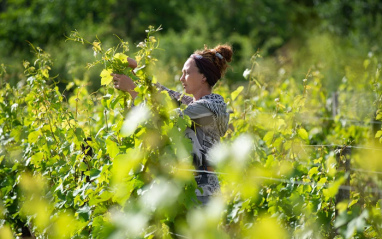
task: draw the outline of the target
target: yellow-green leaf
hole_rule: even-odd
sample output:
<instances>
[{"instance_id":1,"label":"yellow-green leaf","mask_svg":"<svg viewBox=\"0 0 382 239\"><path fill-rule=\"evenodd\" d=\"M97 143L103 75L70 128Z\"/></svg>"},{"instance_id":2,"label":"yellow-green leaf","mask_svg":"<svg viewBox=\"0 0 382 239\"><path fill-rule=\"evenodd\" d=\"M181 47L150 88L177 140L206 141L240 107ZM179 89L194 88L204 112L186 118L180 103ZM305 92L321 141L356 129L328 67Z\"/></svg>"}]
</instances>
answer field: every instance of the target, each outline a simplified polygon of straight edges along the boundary
<instances>
[{"instance_id":1,"label":"yellow-green leaf","mask_svg":"<svg viewBox=\"0 0 382 239\"><path fill-rule=\"evenodd\" d=\"M318 181L319 186L323 186L327 181L327 178L324 177L322 178Z\"/></svg>"},{"instance_id":2,"label":"yellow-green leaf","mask_svg":"<svg viewBox=\"0 0 382 239\"><path fill-rule=\"evenodd\" d=\"M43 69L42 68L41 73L45 78L49 78L49 74L48 69Z\"/></svg>"},{"instance_id":3,"label":"yellow-green leaf","mask_svg":"<svg viewBox=\"0 0 382 239\"><path fill-rule=\"evenodd\" d=\"M41 131L40 133L40 130L36 130L38 131L33 131L29 133L28 138L29 143L35 143L40 135Z\"/></svg>"},{"instance_id":4,"label":"yellow-green leaf","mask_svg":"<svg viewBox=\"0 0 382 239\"><path fill-rule=\"evenodd\" d=\"M117 144L113 141L109 139L106 142L106 148L107 152L111 158L113 158L119 153L119 149Z\"/></svg>"},{"instance_id":5,"label":"yellow-green leaf","mask_svg":"<svg viewBox=\"0 0 382 239\"><path fill-rule=\"evenodd\" d=\"M38 165L42 160L44 155L43 152L39 152L35 154L31 157L31 161L34 165Z\"/></svg>"},{"instance_id":6,"label":"yellow-green leaf","mask_svg":"<svg viewBox=\"0 0 382 239\"><path fill-rule=\"evenodd\" d=\"M270 132L267 132L265 136L264 135L263 139L266 143L268 146L272 143L274 135L274 132L272 131L268 131Z\"/></svg>"},{"instance_id":7,"label":"yellow-green leaf","mask_svg":"<svg viewBox=\"0 0 382 239\"><path fill-rule=\"evenodd\" d=\"M298 134L301 138L302 139L307 141L309 138L309 136L307 132L304 128L300 128L298 131Z\"/></svg>"},{"instance_id":8,"label":"yellow-green leaf","mask_svg":"<svg viewBox=\"0 0 382 239\"><path fill-rule=\"evenodd\" d=\"M232 100L235 100L239 94L243 91L244 87L243 86L239 86L235 91L231 93L231 96Z\"/></svg>"},{"instance_id":9,"label":"yellow-green leaf","mask_svg":"<svg viewBox=\"0 0 382 239\"><path fill-rule=\"evenodd\" d=\"M97 41L94 41L93 44L93 50L96 52L101 52L101 43Z\"/></svg>"},{"instance_id":10,"label":"yellow-green leaf","mask_svg":"<svg viewBox=\"0 0 382 239\"><path fill-rule=\"evenodd\" d=\"M87 164L83 162L81 162L79 166L79 170L82 171L86 171L88 168Z\"/></svg>"},{"instance_id":11,"label":"yellow-green leaf","mask_svg":"<svg viewBox=\"0 0 382 239\"><path fill-rule=\"evenodd\" d=\"M330 185L328 189L323 189L323 193L327 201L329 198L333 198L337 193L341 185L345 180L345 178L343 177L341 178L340 178L336 181Z\"/></svg>"},{"instance_id":12,"label":"yellow-green leaf","mask_svg":"<svg viewBox=\"0 0 382 239\"><path fill-rule=\"evenodd\" d=\"M318 167L314 167L310 169L308 173L308 174L311 178L314 174L318 174L319 170L318 172Z\"/></svg>"},{"instance_id":13,"label":"yellow-green leaf","mask_svg":"<svg viewBox=\"0 0 382 239\"><path fill-rule=\"evenodd\" d=\"M100 77L101 75L101 85L108 85L111 81L112 83L113 77L110 75L112 74L111 70L107 70L105 69L101 72Z\"/></svg>"},{"instance_id":14,"label":"yellow-green leaf","mask_svg":"<svg viewBox=\"0 0 382 239\"><path fill-rule=\"evenodd\" d=\"M114 59L119 59L122 63L126 63L128 62L127 60L128 56L122 53L117 53L114 55Z\"/></svg>"}]
</instances>

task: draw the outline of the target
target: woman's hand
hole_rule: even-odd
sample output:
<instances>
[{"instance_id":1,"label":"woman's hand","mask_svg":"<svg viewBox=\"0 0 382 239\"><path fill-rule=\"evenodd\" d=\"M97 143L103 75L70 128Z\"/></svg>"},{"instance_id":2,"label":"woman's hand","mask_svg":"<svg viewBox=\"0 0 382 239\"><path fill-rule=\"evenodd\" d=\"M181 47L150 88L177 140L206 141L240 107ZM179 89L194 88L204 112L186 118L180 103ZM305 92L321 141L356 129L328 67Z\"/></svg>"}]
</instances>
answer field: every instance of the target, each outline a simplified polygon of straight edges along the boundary
<instances>
[{"instance_id":1,"label":"woman's hand","mask_svg":"<svg viewBox=\"0 0 382 239\"><path fill-rule=\"evenodd\" d=\"M115 88L129 93L132 97L133 99L137 96L137 92L133 90L136 86L134 82L133 82L131 78L125 75L119 74L114 74L114 73L110 75L113 76L113 80L114 86ZM137 63L134 59L130 58L126 58L129 63L129 67L130 67L133 69L137 67Z\"/></svg>"},{"instance_id":2,"label":"woman's hand","mask_svg":"<svg viewBox=\"0 0 382 239\"><path fill-rule=\"evenodd\" d=\"M115 88L129 93L132 97L133 99L137 96L137 92L133 90L136 86L134 82L133 82L131 78L125 75L119 74L110 74L113 76L113 80L114 86Z\"/></svg>"},{"instance_id":3,"label":"woman's hand","mask_svg":"<svg viewBox=\"0 0 382 239\"><path fill-rule=\"evenodd\" d=\"M134 69L137 67L137 62L133 59L128 57L127 60L129 64L129 68L130 66L133 70Z\"/></svg>"}]
</instances>

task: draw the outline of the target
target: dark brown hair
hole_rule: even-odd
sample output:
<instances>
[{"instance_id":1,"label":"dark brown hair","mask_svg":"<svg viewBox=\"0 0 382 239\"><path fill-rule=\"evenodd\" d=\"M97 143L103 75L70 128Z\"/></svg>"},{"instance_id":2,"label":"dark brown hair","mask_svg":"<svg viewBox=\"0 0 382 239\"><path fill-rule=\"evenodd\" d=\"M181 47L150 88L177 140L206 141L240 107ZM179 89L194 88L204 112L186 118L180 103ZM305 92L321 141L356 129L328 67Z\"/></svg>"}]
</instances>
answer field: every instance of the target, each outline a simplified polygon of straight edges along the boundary
<instances>
[{"instance_id":1,"label":"dark brown hair","mask_svg":"<svg viewBox=\"0 0 382 239\"><path fill-rule=\"evenodd\" d=\"M215 85L219 79L221 79L224 75L228 66L228 62L232 62L232 56L233 54L232 47L226 44L222 45L219 45L212 49L209 49L205 46L204 50L198 50L193 53L190 57L194 59L197 66L199 70L207 79L207 81L211 87Z\"/></svg>"}]
</instances>

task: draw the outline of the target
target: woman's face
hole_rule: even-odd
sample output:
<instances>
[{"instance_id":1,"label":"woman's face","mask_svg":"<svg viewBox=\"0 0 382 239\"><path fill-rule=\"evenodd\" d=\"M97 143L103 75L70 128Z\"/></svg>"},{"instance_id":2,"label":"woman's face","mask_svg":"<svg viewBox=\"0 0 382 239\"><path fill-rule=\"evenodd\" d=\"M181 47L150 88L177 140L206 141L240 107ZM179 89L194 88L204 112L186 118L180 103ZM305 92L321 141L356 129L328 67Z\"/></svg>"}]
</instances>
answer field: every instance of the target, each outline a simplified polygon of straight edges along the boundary
<instances>
[{"instance_id":1,"label":"woman's face","mask_svg":"<svg viewBox=\"0 0 382 239\"><path fill-rule=\"evenodd\" d=\"M199 91L203 88L206 87L206 80L205 76L201 73L199 71L194 60L195 59L189 58L185 63L183 68L182 71L182 75L180 79L181 82L186 93L195 95L194 94Z\"/></svg>"}]
</instances>

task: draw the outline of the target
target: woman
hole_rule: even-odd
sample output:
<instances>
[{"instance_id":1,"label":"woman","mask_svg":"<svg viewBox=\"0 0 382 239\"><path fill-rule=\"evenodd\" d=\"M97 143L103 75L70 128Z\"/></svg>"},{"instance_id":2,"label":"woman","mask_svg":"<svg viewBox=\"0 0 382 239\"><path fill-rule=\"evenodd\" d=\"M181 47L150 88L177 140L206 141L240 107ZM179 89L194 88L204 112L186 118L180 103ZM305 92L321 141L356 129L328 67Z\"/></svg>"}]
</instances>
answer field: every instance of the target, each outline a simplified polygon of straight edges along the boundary
<instances>
[{"instance_id":1,"label":"woman","mask_svg":"<svg viewBox=\"0 0 382 239\"><path fill-rule=\"evenodd\" d=\"M220 141L220 137L224 136L228 128L229 115L227 112L226 105L222 96L212 93L212 88L224 74L233 54L231 47L227 45L219 45L212 49L207 49L195 51L184 64L180 80L186 93L192 95L193 97L182 95L181 93L173 91L159 84L158 87L169 92L170 97L188 106L183 113L189 116L193 122L192 127L186 129L185 135L190 138L193 144L193 162L196 168L200 172L195 177L198 187L196 191L197 198L205 205L212 195L220 193L220 186L217 176L213 172L211 161L207 156L208 151L212 146ZM134 82L128 77L124 75L112 74L115 88L129 92L134 99L138 93L134 91L135 86Z\"/></svg>"}]
</instances>

